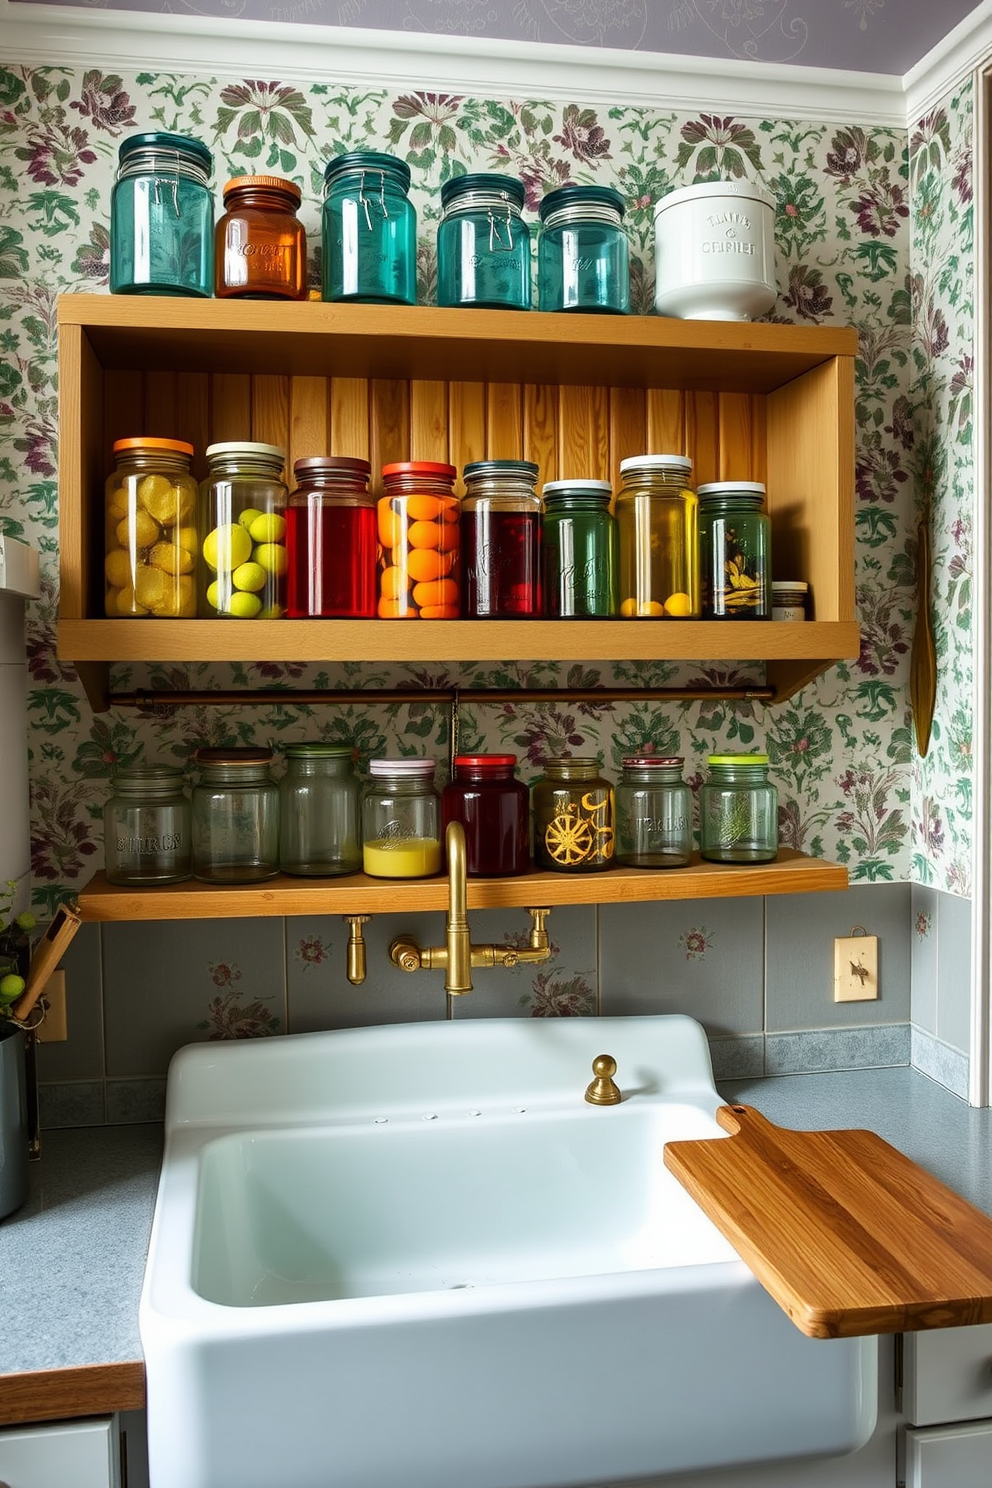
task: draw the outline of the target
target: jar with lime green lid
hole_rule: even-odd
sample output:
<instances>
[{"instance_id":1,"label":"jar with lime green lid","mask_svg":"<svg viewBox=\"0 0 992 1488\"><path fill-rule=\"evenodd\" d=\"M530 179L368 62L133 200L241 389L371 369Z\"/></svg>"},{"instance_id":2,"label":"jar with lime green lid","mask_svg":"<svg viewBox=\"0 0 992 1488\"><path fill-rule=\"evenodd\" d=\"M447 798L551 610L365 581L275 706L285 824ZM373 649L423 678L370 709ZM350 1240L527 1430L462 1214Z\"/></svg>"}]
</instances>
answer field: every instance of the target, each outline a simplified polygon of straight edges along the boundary
<instances>
[{"instance_id":1,"label":"jar with lime green lid","mask_svg":"<svg viewBox=\"0 0 992 1488\"><path fill-rule=\"evenodd\" d=\"M282 872L302 876L339 876L361 871L360 786L354 767L354 748L348 744L306 742L285 745L285 773L279 784L279 855Z\"/></svg>"},{"instance_id":2,"label":"jar with lime green lid","mask_svg":"<svg viewBox=\"0 0 992 1488\"><path fill-rule=\"evenodd\" d=\"M283 448L261 442L227 441L207 446L208 475L200 487L200 530L202 538L198 568L198 612L201 618L276 619L285 615L288 560L286 543L288 490L282 478L286 457Z\"/></svg>"},{"instance_id":3,"label":"jar with lime green lid","mask_svg":"<svg viewBox=\"0 0 992 1488\"><path fill-rule=\"evenodd\" d=\"M767 862L776 859L778 851L778 792L768 778L769 757L765 753L739 753L711 754L708 760L708 777L699 789L700 849L702 858L710 861L739 864Z\"/></svg>"},{"instance_id":4,"label":"jar with lime green lid","mask_svg":"<svg viewBox=\"0 0 992 1488\"><path fill-rule=\"evenodd\" d=\"M197 520L197 483L191 472L192 444L172 438L133 437L114 442L115 471L107 478L105 496L105 613L107 617L192 618L198 613L194 572L199 544Z\"/></svg>"}]
</instances>

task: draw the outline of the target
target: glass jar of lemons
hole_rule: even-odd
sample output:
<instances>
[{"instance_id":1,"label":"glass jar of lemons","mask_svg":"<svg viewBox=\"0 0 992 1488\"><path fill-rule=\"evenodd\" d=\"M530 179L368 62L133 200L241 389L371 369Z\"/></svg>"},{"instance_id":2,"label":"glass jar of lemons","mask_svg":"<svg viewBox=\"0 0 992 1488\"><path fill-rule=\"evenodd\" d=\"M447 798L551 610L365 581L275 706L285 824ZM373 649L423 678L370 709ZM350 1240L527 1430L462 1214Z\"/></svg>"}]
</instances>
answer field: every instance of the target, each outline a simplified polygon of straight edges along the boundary
<instances>
[{"instance_id":1,"label":"glass jar of lemons","mask_svg":"<svg viewBox=\"0 0 992 1488\"><path fill-rule=\"evenodd\" d=\"M625 618L686 619L700 616L698 497L689 483L693 463L688 457L674 454L650 454L624 459L620 466L622 485L616 501L619 555L619 614Z\"/></svg>"}]
</instances>

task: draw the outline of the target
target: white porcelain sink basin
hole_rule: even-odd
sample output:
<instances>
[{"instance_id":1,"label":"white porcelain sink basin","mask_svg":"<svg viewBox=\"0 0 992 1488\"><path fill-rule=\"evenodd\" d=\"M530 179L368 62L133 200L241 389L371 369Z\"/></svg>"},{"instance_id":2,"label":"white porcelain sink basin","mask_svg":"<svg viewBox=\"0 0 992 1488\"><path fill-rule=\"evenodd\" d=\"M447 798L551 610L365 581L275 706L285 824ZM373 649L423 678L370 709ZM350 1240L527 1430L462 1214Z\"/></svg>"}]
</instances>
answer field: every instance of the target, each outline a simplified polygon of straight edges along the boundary
<instances>
[{"instance_id":1,"label":"white porcelain sink basin","mask_svg":"<svg viewBox=\"0 0 992 1488\"><path fill-rule=\"evenodd\" d=\"M797 1331L662 1164L665 1140L720 1134L705 1036L687 1017L622 1019L479 1020L380 1027L184 1049L170 1067L166 1149L141 1308L141 1334L146 1357L152 1488L550 1488L620 1482L733 1463L843 1453L863 1444L875 1426L875 1340L810 1340ZM616 1058L622 1104L595 1108L582 1098L599 1053Z\"/></svg>"}]
</instances>

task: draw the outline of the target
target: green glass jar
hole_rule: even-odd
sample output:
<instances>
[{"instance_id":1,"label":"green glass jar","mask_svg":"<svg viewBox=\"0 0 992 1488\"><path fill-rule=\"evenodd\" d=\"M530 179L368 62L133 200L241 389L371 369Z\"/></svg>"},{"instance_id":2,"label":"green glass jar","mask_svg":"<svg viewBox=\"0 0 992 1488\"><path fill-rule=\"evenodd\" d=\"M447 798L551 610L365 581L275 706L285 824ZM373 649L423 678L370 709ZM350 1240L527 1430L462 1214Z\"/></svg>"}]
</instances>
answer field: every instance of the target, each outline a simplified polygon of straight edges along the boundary
<instances>
[{"instance_id":1,"label":"green glass jar","mask_svg":"<svg viewBox=\"0 0 992 1488\"><path fill-rule=\"evenodd\" d=\"M416 212L407 195L412 177L407 163L388 154L370 151L354 151L340 155L328 163L324 172L324 201L322 209L322 300L414 305L416 298Z\"/></svg>"},{"instance_id":2,"label":"green glass jar","mask_svg":"<svg viewBox=\"0 0 992 1488\"><path fill-rule=\"evenodd\" d=\"M335 876L356 873L363 867L360 816L361 796L359 782L354 770L354 751L351 745L339 745L316 742L285 745L286 772L279 784L279 862L283 872L303 876Z\"/></svg>"},{"instance_id":3,"label":"green glass jar","mask_svg":"<svg viewBox=\"0 0 992 1488\"><path fill-rule=\"evenodd\" d=\"M551 618L604 618L616 614L617 555L616 524L610 509L612 488L609 482L594 480L560 480L543 485L544 612Z\"/></svg>"},{"instance_id":4,"label":"green glass jar","mask_svg":"<svg viewBox=\"0 0 992 1488\"><path fill-rule=\"evenodd\" d=\"M674 454L650 454L624 459L620 466L622 485L616 503L619 543L619 614L626 618L684 619L700 617L699 574L698 499L689 482L692 466L690 458Z\"/></svg>"},{"instance_id":5,"label":"green glass jar","mask_svg":"<svg viewBox=\"0 0 992 1488\"><path fill-rule=\"evenodd\" d=\"M539 306L543 311L628 314L630 301L629 244L622 223L625 207L623 195L612 187L569 184L550 192L540 203L539 214L542 226L538 249Z\"/></svg>"},{"instance_id":6,"label":"green glass jar","mask_svg":"<svg viewBox=\"0 0 992 1488\"><path fill-rule=\"evenodd\" d=\"M468 174L446 181L441 189L442 216L438 229L438 305L523 310L531 309L531 244L529 228L521 214L525 196L524 183L511 177L493 174Z\"/></svg>"},{"instance_id":7,"label":"green glass jar","mask_svg":"<svg viewBox=\"0 0 992 1488\"><path fill-rule=\"evenodd\" d=\"M538 868L551 871L580 873L603 870L612 864L614 855L614 793L612 785L601 776L598 761L589 757L553 757L546 762L544 775L534 783L532 797L535 862Z\"/></svg>"},{"instance_id":8,"label":"green glass jar","mask_svg":"<svg viewBox=\"0 0 992 1488\"><path fill-rule=\"evenodd\" d=\"M698 486L701 599L703 619L767 620L772 618L771 567L771 522L764 510L765 487L762 483L745 481L721 481Z\"/></svg>"},{"instance_id":9,"label":"green glass jar","mask_svg":"<svg viewBox=\"0 0 992 1488\"><path fill-rule=\"evenodd\" d=\"M778 796L776 788L768 779L768 754L728 753L708 756L708 778L699 789L700 841L701 857L710 861L739 864L768 862L776 859L778 850Z\"/></svg>"}]
</instances>

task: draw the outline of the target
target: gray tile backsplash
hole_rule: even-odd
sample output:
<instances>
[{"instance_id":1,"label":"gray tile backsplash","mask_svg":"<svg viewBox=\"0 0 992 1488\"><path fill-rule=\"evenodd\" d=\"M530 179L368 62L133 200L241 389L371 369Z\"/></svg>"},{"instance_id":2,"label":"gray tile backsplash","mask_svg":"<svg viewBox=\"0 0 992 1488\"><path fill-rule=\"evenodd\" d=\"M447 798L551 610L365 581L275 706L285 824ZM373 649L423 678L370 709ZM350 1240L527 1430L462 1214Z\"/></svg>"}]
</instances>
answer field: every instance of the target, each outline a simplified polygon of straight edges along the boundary
<instances>
[{"instance_id":1,"label":"gray tile backsplash","mask_svg":"<svg viewBox=\"0 0 992 1488\"><path fill-rule=\"evenodd\" d=\"M843 893L555 907L547 922L554 955L545 965L475 970L471 995L449 999L440 972L403 973L389 962L388 947L398 933L412 934L422 946L443 943L444 916L437 912L374 916L366 926L367 979L356 987L346 977L347 922L339 916L84 925L66 955L69 1041L38 1049L42 1123L48 1127L161 1119L168 1062L179 1047L193 1041L444 1018L543 1017L682 1012L699 1019L709 1034L715 1075L720 1079L913 1063L958 1092L966 1088L970 950L970 903L908 884L858 885ZM837 1005L833 999L833 941L859 925L879 940L880 999ZM532 924L524 909L473 911L469 918L475 943L523 944Z\"/></svg>"}]
</instances>

